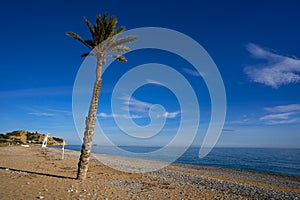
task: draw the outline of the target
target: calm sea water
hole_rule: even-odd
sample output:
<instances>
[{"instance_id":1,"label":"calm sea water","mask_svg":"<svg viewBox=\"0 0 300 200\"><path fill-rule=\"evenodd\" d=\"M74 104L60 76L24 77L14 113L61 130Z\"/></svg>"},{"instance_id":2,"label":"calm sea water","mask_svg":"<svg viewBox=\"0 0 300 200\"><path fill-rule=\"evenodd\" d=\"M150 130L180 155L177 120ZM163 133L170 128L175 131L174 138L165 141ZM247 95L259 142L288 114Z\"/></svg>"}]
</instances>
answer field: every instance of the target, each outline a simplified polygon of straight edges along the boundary
<instances>
[{"instance_id":1,"label":"calm sea water","mask_svg":"<svg viewBox=\"0 0 300 200\"><path fill-rule=\"evenodd\" d=\"M280 174L286 174L291 175L300 176L300 149L254 148L214 148L203 160L198 158L199 147L190 147L176 162L180 163L197 165L206 166L210 166L246 170L251 170L263 172L268 172ZM93 152L111 155L124 156L128 156L125 154L121 155L115 151L110 147L93 146ZM119 147L127 151L138 153L145 153L154 151L160 148L158 147ZM75 150L79 151L82 147L79 145L68 145L65 149ZM169 155L162 155L158 158L148 158L150 159L166 161Z\"/></svg>"}]
</instances>

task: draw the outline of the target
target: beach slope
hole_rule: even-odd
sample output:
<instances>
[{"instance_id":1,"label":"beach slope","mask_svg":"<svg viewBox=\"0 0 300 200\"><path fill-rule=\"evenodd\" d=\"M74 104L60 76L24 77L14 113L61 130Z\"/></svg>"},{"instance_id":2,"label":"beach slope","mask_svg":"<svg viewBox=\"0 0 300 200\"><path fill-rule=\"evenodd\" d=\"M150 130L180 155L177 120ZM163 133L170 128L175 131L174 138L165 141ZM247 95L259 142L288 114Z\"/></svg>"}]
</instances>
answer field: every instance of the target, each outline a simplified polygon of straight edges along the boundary
<instances>
[{"instance_id":1,"label":"beach slope","mask_svg":"<svg viewBox=\"0 0 300 200\"><path fill-rule=\"evenodd\" d=\"M163 169L154 172L144 173L132 173L119 171L102 164L98 160L93 159L90 165L87 180L83 181L75 180L79 153L74 151L66 151L65 159L61 159L61 152L59 149L45 148L41 148L37 146L31 146L27 148L19 146L13 146L9 147L1 147L0 156L0 199L300 199L300 177L289 176L255 172L188 165L177 164L173 164ZM126 163L138 163L139 166L149 166L154 163L150 161L131 159L102 155L95 155L105 157L105 159L126 167Z\"/></svg>"}]
</instances>

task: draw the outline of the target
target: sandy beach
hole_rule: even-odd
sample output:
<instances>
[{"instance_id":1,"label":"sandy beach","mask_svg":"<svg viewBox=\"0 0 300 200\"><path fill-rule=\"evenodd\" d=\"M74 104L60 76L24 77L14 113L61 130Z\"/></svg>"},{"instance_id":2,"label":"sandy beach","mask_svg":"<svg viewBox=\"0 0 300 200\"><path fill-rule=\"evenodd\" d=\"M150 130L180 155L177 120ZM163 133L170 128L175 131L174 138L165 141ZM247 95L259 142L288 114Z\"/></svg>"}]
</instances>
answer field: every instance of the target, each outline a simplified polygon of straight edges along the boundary
<instances>
[{"instance_id":1,"label":"sandy beach","mask_svg":"<svg viewBox=\"0 0 300 200\"><path fill-rule=\"evenodd\" d=\"M9 147L1 147L0 176L0 199L110 199L300 199L300 177L297 177L264 173L207 167L178 164L173 164L158 171L145 173L134 173L118 171L101 163L96 159L93 159L90 165L87 181L80 181L75 179L79 152L66 150L65 158L61 160L61 150L49 148L41 148L37 146L30 146L29 148L18 146L13 146ZM95 155L102 156L107 160L125 167L127 163L138 163L139 166L149 166L153 164L149 161L114 157L105 155Z\"/></svg>"}]
</instances>

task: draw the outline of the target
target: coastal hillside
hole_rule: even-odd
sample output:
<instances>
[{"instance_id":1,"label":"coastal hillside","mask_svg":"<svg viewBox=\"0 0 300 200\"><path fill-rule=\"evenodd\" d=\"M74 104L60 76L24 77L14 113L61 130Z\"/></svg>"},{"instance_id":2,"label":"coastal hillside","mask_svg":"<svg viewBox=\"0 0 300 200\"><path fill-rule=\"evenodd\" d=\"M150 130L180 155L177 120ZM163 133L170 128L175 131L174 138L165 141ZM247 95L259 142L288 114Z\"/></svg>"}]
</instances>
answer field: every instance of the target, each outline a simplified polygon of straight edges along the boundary
<instances>
[{"instance_id":1,"label":"coastal hillside","mask_svg":"<svg viewBox=\"0 0 300 200\"><path fill-rule=\"evenodd\" d=\"M4 134L0 134L0 143L3 144L42 144L43 141L46 135L47 134L42 134L36 131L35 133L23 130L16 130L18 131L14 131ZM56 146L59 145L63 145L64 141L62 138L52 137L53 136L48 136L48 145Z\"/></svg>"}]
</instances>

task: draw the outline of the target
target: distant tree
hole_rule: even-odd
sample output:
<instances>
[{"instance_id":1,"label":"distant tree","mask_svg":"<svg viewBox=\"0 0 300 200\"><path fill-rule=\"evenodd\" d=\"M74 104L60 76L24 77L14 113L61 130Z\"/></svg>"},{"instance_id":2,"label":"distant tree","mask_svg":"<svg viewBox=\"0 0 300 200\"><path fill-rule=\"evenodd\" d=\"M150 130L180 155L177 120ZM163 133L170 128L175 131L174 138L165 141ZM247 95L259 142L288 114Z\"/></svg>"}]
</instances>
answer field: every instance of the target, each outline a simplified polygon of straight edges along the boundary
<instances>
[{"instance_id":1,"label":"distant tree","mask_svg":"<svg viewBox=\"0 0 300 200\"><path fill-rule=\"evenodd\" d=\"M53 140L55 140L57 142L62 143L65 141L61 138L53 137L52 136Z\"/></svg>"},{"instance_id":2,"label":"distant tree","mask_svg":"<svg viewBox=\"0 0 300 200\"><path fill-rule=\"evenodd\" d=\"M130 49L122 44L132 42L137 38L134 36L128 36L117 40L116 37L126 29L122 26L116 29L117 23L117 18L113 16L109 17L107 13L103 15L98 15L96 18L96 23L93 25L89 22L87 18L83 18L88 27L92 37L93 38L89 40L85 40L81 38L78 34L71 32L67 32L66 34L71 37L79 41L88 48L91 52L82 54L81 57L91 56L95 56L97 60L96 71L96 77L95 82L93 87L93 91L92 98L90 103L88 115L85 122L86 127L85 128L83 141L80 158L79 159L78 166L77 179L84 180L86 177L90 157L96 119L96 116L98 108L98 104L100 92L102 85L102 67L106 64L106 60L107 56L114 58L122 62L126 62L127 61L125 57L121 55L117 54L107 54L110 52L120 52L118 53L128 52Z\"/></svg>"},{"instance_id":3,"label":"distant tree","mask_svg":"<svg viewBox=\"0 0 300 200\"><path fill-rule=\"evenodd\" d=\"M9 136L5 134L0 134L0 138L5 140L10 138L9 137Z\"/></svg>"},{"instance_id":4,"label":"distant tree","mask_svg":"<svg viewBox=\"0 0 300 200\"><path fill-rule=\"evenodd\" d=\"M22 131L13 131L6 134L9 136L20 136L20 132Z\"/></svg>"}]
</instances>

